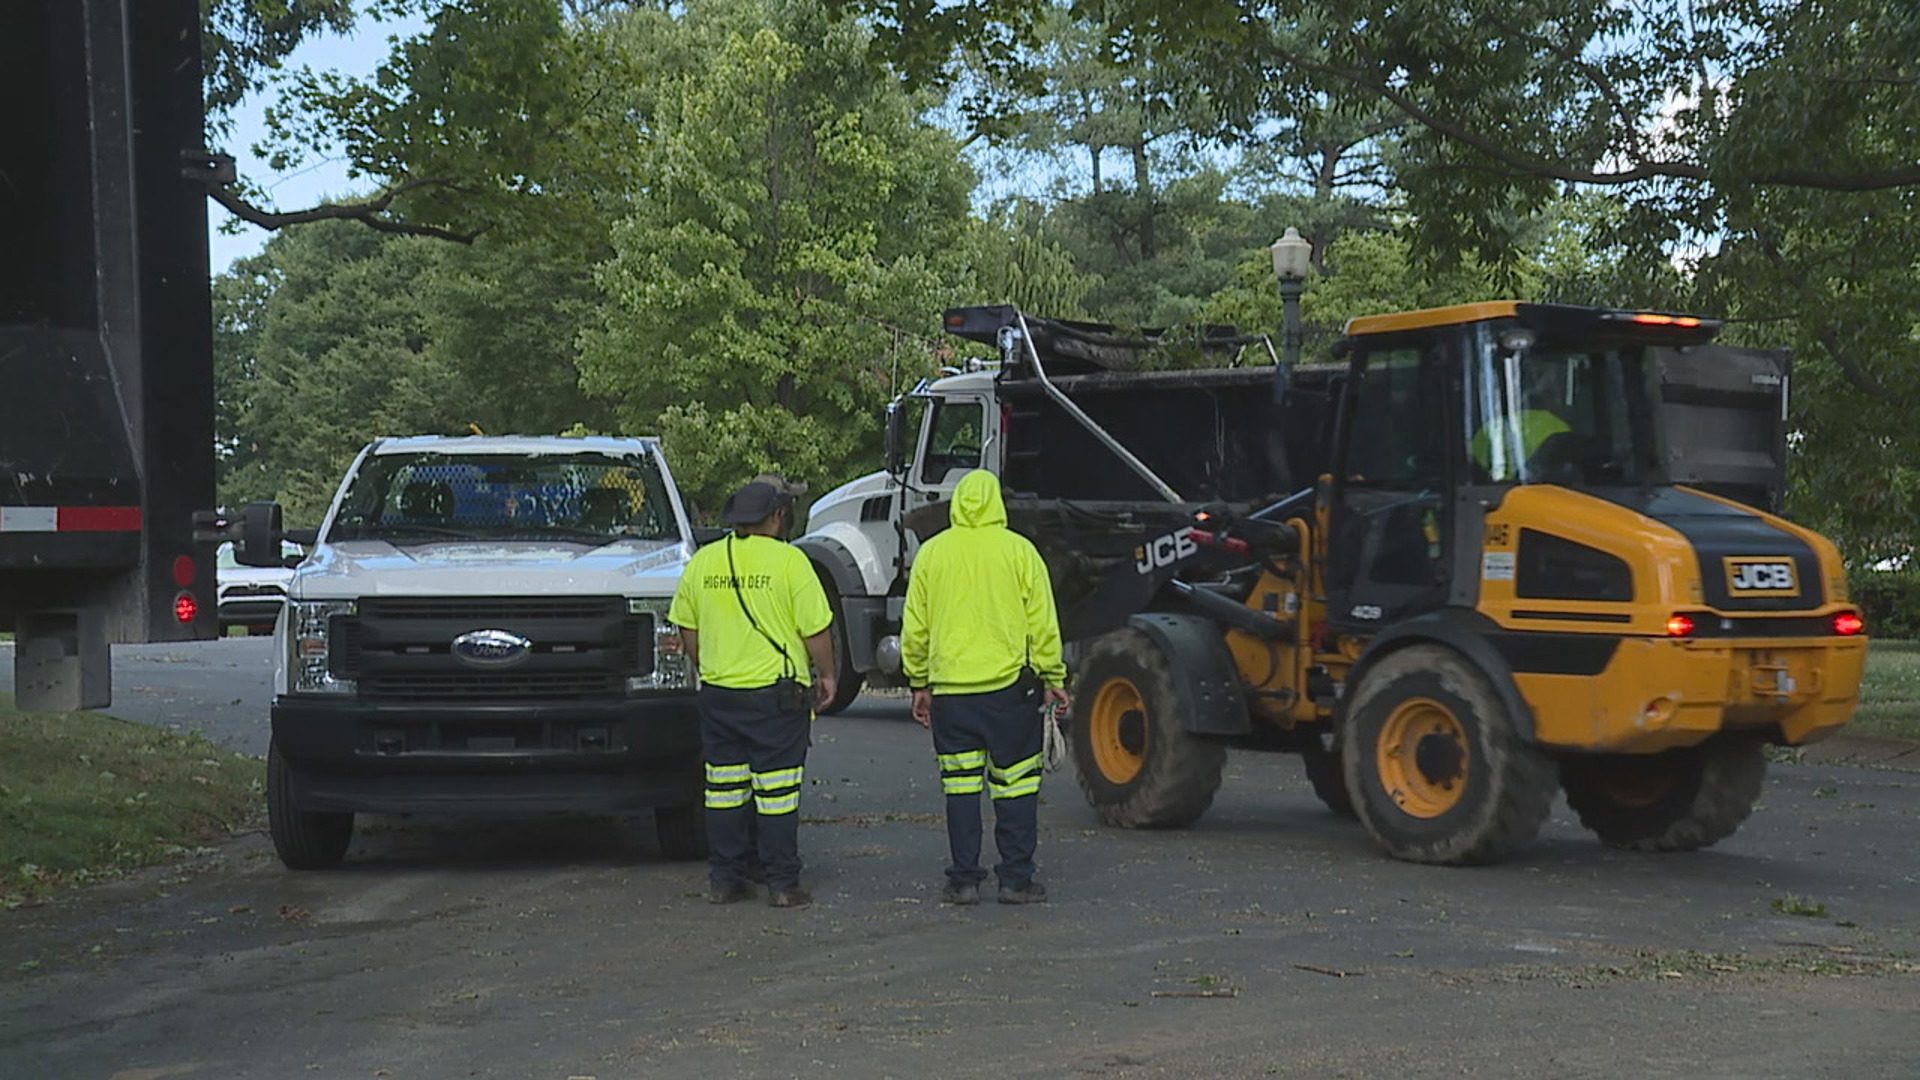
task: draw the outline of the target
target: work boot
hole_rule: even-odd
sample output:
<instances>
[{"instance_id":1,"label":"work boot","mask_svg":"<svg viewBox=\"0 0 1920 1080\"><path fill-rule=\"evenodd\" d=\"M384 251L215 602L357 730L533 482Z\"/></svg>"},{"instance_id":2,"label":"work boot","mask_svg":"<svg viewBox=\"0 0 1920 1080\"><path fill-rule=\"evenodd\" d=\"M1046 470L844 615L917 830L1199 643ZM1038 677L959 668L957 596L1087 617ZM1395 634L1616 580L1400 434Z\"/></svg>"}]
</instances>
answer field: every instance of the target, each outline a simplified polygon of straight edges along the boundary
<instances>
[{"instance_id":1,"label":"work boot","mask_svg":"<svg viewBox=\"0 0 1920 1080\"><path fill-rule=\"evenodd\" d=\"M998 891L998 902L1004 904L1028 904L1045 902L1047 897L1046 888L1036 881L1031 881L1023 886L1016 888L1010 888L1003 885Z\"/></svg>"},{"instance_id":2,"label":"work boot","mask_svg":"<svg viewBox=\"0 0 1920 1080\"><path fill-rule=\"evenodd\" d=\"M786 888L774 888L769 891L768 902L770 906L779 908L802 907L809 906L813 900L812 893L796 884Z\"/></svg>"},{"instance_id":3,"label":"work boot","mask_svg":"<svg viewBox=\"0 0 1920 1080\"><path fill-rule=\"evenodd\" d=\"M979 886L973 883L949 880L941 892L941 899L943 903L962 906L978 904L979 898Z\"/></svg>"},{"instance_id":4,"label":"work boot","mask_svg":"<svg viewBox=\"0 0 1920 1080\"><path fill-rule=\"evenodd\" d=\"M739 902L753 898L755 891L753 887L746 883L737 881L728 883L711 882L706 897L710 904L721 905Z\"/></svg>"}]
</instances>

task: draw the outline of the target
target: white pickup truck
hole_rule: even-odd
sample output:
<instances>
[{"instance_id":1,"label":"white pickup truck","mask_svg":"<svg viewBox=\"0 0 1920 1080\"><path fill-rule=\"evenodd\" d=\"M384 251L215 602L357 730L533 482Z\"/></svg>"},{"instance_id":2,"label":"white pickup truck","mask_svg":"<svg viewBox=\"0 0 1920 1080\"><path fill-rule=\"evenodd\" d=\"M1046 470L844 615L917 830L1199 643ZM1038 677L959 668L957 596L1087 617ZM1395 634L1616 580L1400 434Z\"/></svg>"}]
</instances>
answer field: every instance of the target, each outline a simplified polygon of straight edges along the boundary
<instances>
[{"instance_id":1,"label":"white pickup truck","mask_svg":"<svg viewBox=\"0 0 1920 1080\"><path fill-rule=\"evenodd\" d=\"M362 450L341 484L308 555L294 571L275 634L276 661L267 789L272 840L283 863L294 869L324 869L345 857L357 812L620 813L653 808L661 847L670 858L699 858L705 851L695 682L666 613L695 536L657 443L644 439L531 437L381 439Z\"/></svg>"}]
</instances>

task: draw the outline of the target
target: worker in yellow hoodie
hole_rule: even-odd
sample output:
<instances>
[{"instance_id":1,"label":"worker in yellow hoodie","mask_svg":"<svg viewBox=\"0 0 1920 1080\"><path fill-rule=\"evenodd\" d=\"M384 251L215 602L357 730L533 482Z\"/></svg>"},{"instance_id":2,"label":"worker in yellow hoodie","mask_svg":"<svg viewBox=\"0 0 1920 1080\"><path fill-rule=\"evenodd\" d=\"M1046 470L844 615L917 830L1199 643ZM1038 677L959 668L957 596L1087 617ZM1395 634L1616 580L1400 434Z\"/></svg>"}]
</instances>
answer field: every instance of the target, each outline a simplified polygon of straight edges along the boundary
<instances>
[{"instance_id":1,"label":"worker in yellow hoodie","mask_svg":"<svg viewBox=\"0 0 1920 1080\"><path fill-rule=\"evenodd\" d=\"M1043 902L1047 891L1034 878L1038 797L1043 761L1042 703L1051 708L1068 705L1060 630L1047 568L1031 541L1009 530L998 478L989 472L975 470L960 479L949 509L951 527L923 543L912 565L904 615L901 658L913 692L913 717L931 730L941 773L952 861L941 900L955 904L977 904L985 872L980 866L982 824L979 797L984 786L996 811L998 901L1013 904Z\"/></svg>"}]
</instances>

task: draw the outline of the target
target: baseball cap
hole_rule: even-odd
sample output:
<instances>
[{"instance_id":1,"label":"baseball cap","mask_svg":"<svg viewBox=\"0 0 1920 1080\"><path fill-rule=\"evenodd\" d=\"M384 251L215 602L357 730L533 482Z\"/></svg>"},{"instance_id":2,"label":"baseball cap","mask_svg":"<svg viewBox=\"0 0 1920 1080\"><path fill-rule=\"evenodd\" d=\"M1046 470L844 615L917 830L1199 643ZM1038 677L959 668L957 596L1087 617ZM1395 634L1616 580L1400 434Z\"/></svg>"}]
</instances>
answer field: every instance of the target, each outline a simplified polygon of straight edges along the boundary
<instances>
[{"instance_id":1,"label":"baseball cap","mask_svg":"<svg viewBox=\"0 0 1920 1080\"><path fill-rule=\"evenodd\" d=\"M766 519L778 510L791 505L792 496L767 483L756 481L745 485L727 499L721 510L722 520L729 525L743 526L756 524Z\"/></svg>"},{"instance_id":2,"label":"baseball cap","mask_svg":"<svg viewBox=\"0 0 1920 1080\"><path fill-rule=\"evenodd\" d=\"M808 487L806 483L789 481L779 474L769 472L759 474L752 478L752 483L764 483L774 488L777 492L792 498L797 498L803 496L807 493Z\"/></svg>"}]
</instances>

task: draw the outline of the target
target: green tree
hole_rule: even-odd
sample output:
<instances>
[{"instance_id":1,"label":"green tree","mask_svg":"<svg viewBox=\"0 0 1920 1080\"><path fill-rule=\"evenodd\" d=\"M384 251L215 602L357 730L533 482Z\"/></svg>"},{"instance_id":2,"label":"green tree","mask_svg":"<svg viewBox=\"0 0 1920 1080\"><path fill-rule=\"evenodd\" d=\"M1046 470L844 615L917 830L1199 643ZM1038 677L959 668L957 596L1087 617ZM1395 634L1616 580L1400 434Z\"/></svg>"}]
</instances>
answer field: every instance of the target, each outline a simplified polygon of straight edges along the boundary
<instances>
[{"instance_id":1,"label":"green tree","mask_svg":"<svg viewBox=\"0 0 1920 1080\"><path fill-rule=\"evenodd\" d=\"M867 34L852 22L828 19L818 6L798 2L742 4L710 0L688 4L683 18L646 20L629 28L645 56L681 55L682 65L652 72L651 107L637 116L635 173L647 179L631 191L599 278L606 295L600 325L583 337L583 386L611 403L623 428L658 431L666 438L681 485L711 510L731 486L772 467L816 484L845 477L877 460L879 420L901 341L924 343L942 306L971 288L964 258L976 248L966 199L973 182L951 137L918 118L926 103L869 74L863 63ZM924 349L904 368L917 376L929 366Z\"/></svg>"},{"instance_id":2,"label":"green tree","mask_svg":"<svg viewBox=\"0 0 1920 1080\"><path fill-rule=\"evenodd\" d=\"M220 497L230 505L258 498L276 498L298 524L316 524L353 455L373 438L395 435L493 433L554 434L575 426L610 426L611 413L584 398L577 385L576 339L597 298L586 265L556 261L538 250L483 241L470 248L376 232L351 222L326 222L276 234L261 254L244 260L214 282Z\"/></svg>"}]
</instances>

